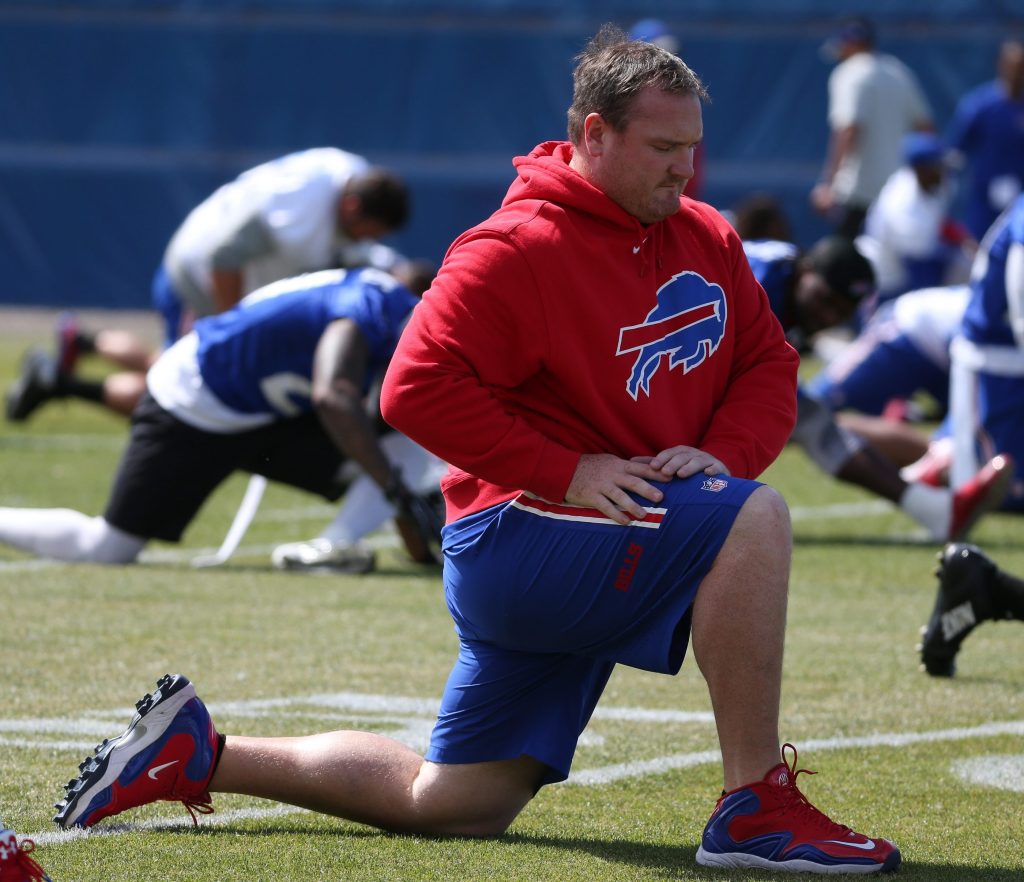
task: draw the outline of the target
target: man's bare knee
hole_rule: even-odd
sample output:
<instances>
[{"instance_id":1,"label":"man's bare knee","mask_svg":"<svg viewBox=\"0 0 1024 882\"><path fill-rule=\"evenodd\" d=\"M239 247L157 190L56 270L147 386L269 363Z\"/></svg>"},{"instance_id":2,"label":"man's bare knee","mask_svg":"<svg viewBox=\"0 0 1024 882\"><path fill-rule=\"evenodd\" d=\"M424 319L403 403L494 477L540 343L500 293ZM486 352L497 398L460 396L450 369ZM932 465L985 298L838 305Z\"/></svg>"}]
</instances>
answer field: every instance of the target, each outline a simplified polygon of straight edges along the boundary
<instances>
[{"instance_id":1,"label":"man's bare knee","mask_svg":"<svg viewBox=\"0 0 1024 882\"><path fill-rule=\"evenodd\" d=\"M424 763L414 787L414 799L421 824L419 832L446 835L486 838L502 835L532 798L541 782L545 766L532 758L522 757L516 760L468 764L444 764Z\"/></svg>"},{"instance_id":2,"label":"man's bare knee","mask_svg":"<svg viewBox=\"0 0 1024 882\"><path fill-rule=\"evenodd\" d=\"M788 507L783 497L773 488L763 484L753 492L741 508L734 524L734 531L739 530L765 534L773 537L778 541L789 543L792 531Z\"/></svg>"},{"instance_id":3,"label":"man's bare knee","mask_svg":"<svg viewBox=\"0 0 1024 882\"><path fill-rule=\"evenodd\" d=\"M782 521L788 530L789 524L789 512L787 504L779 492L769 485L761 485L754 491L741 508L741 512L748 512L755 513L760 516L769 516Z\"/></svg>"},{"instance_id":4,"label":"man's bare knee","mask_svg":"<svg viewBox=\"0 0 1024 882\"><path fill-rule=\"evenodd\" d=\"M719 554L718 563L725 565L757 562L758 566L770 565L771 561L777 561L779 565L788 567L792 542L792 531L788 507L782 496L770 486L762 485L749 496L739 511L727 538Z\"/></svg>"}]
</instances>

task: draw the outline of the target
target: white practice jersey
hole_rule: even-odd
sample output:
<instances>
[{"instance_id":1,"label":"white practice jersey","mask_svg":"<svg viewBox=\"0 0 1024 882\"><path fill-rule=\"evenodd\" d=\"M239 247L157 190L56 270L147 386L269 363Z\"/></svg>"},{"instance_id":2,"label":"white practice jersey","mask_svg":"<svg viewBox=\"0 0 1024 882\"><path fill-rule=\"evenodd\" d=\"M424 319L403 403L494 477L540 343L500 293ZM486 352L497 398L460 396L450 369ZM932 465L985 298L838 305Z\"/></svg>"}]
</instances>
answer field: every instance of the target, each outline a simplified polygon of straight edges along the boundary
<instances>
[{"instance_id":1,"label":"white practice jersey","mask_svg":"<svg viewBox=\"0 0 1024 882\"><path fill-rule=\"evenodd\" d=\"M331 267L337 251L348 243L337 230L336 211L337 199L350 178L369 169L367 159L335 148L315 148L287 155L255 167L218 189L191 212L171 240L163 261L177 292L199 316L213 312L211 299L213 256L221 246L242 229L256 222L269 241L267 252L245 263L243 271L243 295L267 284L306 272Z\"/></svg>"},{"instance_id":2,"label":"white practice jersey","mask_svg":"<svg viewBox=\"0 0 1024 882\"><path fill-rule=\"evenodd\" d=\"M926 191L919 184L913 169L903 166L890 177L867 214L864 236L857 240L858 249L869 258L875 271L877 286L881 292L901 293L913 286L914 279L908 277L906 261L922 261L940 256L946 247L942 238L943 226L948 215L951 194L947 186L943 185L933 192Z\"/></svg>"},{"instance_id":3,"label":"white practice jersey","mask_svg":"<svg viewBox=\"0 0 1024 882\"><path fill-rule=\"evenodd\" d=\"M970 292L966 285L922 289L907 293L891 301L892 319L900 335L910 340L920 352L942 370L949 370L949 345L960 327Z\"/></svg>"}]
</instances>

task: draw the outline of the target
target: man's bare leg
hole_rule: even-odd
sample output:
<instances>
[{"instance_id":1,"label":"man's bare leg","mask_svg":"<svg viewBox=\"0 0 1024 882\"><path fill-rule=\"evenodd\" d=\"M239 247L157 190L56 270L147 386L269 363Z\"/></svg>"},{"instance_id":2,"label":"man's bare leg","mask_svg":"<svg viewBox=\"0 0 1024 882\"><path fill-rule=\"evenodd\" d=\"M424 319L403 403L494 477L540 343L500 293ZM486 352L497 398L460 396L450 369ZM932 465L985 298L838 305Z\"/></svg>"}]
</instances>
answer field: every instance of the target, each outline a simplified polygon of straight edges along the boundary
<instances>
[{"instance_id":1,"label":"man's bare leg","mask_svg":"<svg viewBox=\"0 0 1024 882\"><path fill-rule=\"evenodd\" d=\"M217 770L210 784L210 791L243 793L303 807L393 831L443 835L490 836L501 834L537 792L545 766L532 758L469 764L432 764L401 743L379 735L353 731L340 731L313 736L289 738L255 738L228 736Z\"/></svg>"},{"instance_id":2,"label":"man's bare leg","mask_svg":"<svg viewBox=\"0 0 1024 882\"><path fill-rule=\"evenodd\" d=\"M131 415L146 389L146 376L144 372L124 371L108 375L102 382L102 394L103 404L109 409L126 416Z\"/></svg>"},{"instance_id":3,"label":"man's bare leg","mask_svg":"<svg viewBox=\"0 0 1024 882\"><path fill-rule=\"evenodd\" d=\"M119 330L99 330L94 337L94 351L96 355L130 371L146 372L159 355L159 349L131 332Z\"/></svg>"},{"instance_id":4,"label":"man's bare leg","mask_svg":"<svg viewBox=\"0 0 1024 882\"><path fill-rule=\"evenodd\" d=\"M786 610L792 539L788 511L782 498L771 487L759 487L743 506L711 570L701 585L693 609L692 640L694 655L709 687L723 759L725 790L731 790L760 779L780 761L778 723Z\"/></svg>"}]
</instances>

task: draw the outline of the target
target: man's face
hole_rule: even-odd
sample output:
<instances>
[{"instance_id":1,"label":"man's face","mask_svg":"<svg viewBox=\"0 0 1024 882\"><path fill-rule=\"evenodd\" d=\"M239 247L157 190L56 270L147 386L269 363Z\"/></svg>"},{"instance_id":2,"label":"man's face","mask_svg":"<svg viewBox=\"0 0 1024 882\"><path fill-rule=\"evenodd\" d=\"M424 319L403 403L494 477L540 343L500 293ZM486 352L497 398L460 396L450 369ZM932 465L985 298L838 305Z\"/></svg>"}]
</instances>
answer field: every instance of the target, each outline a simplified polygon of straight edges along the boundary
<instances>
[{"instance_id":1,"label":"man's face","mask_svg":"<svg viewBox=\"0 0 1024 882\"><path fill-rule=\"evenodd\" d=\"M924 191L929 193L934 192L940 187L943 181L944 175L943 166L939 163L929 163L920 165L914 167L914 172L920 186Z\"/></svg>"},{"instance_id":2,"label":"man's face","mask_svg":"<svg viewBox=\"0 0 1024 882\"><path fill-rule=\"evenodd\" d=\"M611 199L643 223L655 223L679 211L679 197L694 174L693 153L703 134L701 106L698 96L666 93L654 87L648 87L637 95L630 111L629 121L623 131L616 131L597 114L592 114L586 121L583 149L589 149L591 159L589 179Z\"/></svg>"},{"instance_id":3,"label":"man's face","mask_svg":"<svg viewBox=\"0 0 1024 882\"><path fill-rule=\"evenodd\" d=\"M378 240L392 232L392 228L381 220L363 215L361 203L358 197L351 195L343 195L338 202L337 218L339 228L343 235L351 241L372 240Z\"/></svg>"},{"instance_id":4,"label":"man's face","mask_svg":"<svg viewBox=\"0 0 1024 882\"><path fill-rule=\"evenodd\" d=\"M998 69L999 76L1003 80L1012 96L1019 97L1024 90L1024 43L1011 42L1004 45L999 56Z\"/></svg>"}]
</instances>

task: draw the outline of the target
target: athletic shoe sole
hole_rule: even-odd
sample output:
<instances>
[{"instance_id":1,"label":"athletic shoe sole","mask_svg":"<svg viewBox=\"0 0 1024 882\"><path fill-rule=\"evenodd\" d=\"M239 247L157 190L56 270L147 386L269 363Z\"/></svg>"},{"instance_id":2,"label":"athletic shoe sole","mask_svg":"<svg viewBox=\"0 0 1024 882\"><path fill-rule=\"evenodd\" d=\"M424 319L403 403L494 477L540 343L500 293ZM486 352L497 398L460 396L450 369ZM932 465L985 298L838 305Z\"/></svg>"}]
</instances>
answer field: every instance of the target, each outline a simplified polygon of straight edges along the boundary
<instances>
[{"instance_id":1,"label":"athletic shoe sole","mask_svg":"<svg viewBox=\"0 0 1024 882\"><path fill-rule=\"evenodd\" d=\"M187 678L181 675L166 675L158 681L155 693L145 695L136 705L136 713L125 731L113 740L104 739L95 749L94 754L80 764L81 777L69 781L65 788L67 796L53 806L59 810L52 820L60 827L87 826L81 819L90 807L95 796L114 784L128 763L142 751L158 741L184 705L196 696L195 688Z\"/></svg>"},{"instance_id":2,"label":"athletic shoe sole","mask_svg":"<svg viewBox=\"0 0 1024 882\"><path fill-rule=\"evenodd\" d=\"M894 872L900 867L901 855L898 849L890 853L883 864L827 864L801 859L786 861L774 861L755 855L741 852L725 853L708 852L702 846L697 850L696 859L698 864L709 867L739 869L763 869L775 871L801 872L831 875L847 875L854 874L863 875Z\"/></svg>"}]
</instances>

